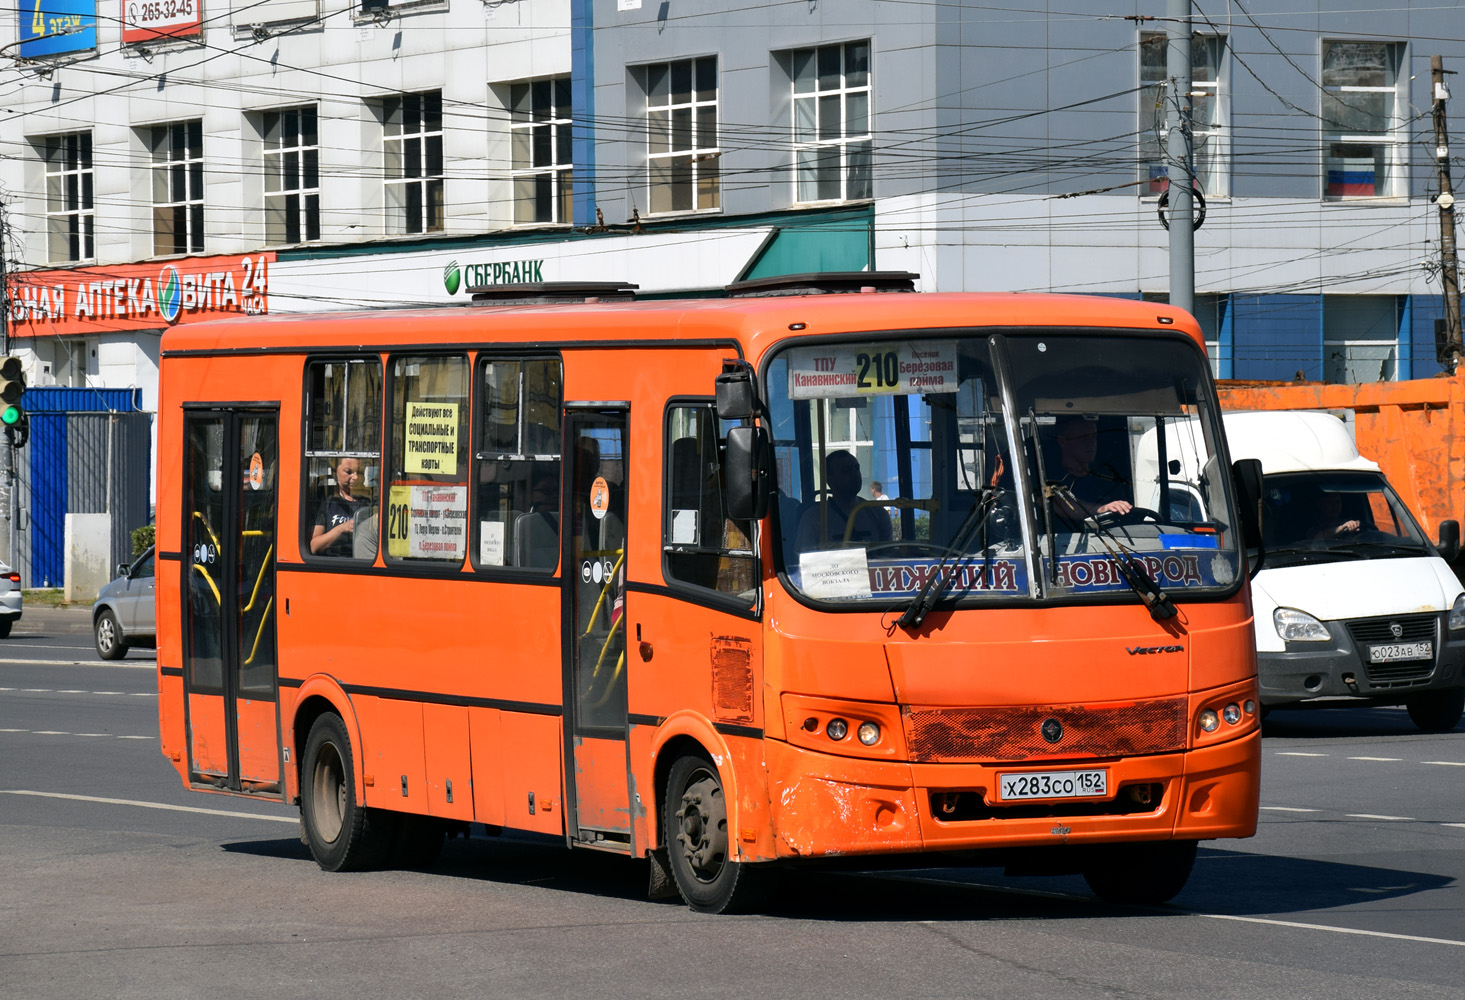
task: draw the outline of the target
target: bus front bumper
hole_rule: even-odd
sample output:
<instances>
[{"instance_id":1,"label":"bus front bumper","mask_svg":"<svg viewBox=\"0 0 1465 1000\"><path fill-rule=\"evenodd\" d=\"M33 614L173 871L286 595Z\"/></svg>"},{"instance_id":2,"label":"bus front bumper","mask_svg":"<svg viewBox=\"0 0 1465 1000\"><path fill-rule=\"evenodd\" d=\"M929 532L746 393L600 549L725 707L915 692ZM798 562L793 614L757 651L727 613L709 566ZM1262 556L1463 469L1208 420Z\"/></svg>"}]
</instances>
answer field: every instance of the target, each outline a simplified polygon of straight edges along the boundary
<instances>
[{"instance_id":1,"label":"bus front bumper","mask_svg":"<svg viewBox=\"0 0 1465 1000\"><path fill-rule=\"evenodd\" d=\"M1184 753L1080 762L1016 765L911 763L862 760L816 753L771 740L765 744L771 787L777 789L771 814L778 858L821 857L1152 840L1245 837L1255 834L1259 799L1260 731L1235 740ZM1108 794L1102 796L1003 803L997 793L999 774L1104 770Z\"/></svg>"}]
</instances>

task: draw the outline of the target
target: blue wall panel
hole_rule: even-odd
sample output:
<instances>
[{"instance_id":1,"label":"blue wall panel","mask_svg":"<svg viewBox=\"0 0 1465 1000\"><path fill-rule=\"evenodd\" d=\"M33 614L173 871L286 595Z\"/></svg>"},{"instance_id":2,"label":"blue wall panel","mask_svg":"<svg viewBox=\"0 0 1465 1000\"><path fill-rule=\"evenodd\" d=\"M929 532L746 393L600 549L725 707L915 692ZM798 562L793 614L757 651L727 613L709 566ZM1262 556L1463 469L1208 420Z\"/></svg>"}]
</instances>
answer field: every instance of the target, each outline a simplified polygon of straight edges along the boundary
<instances>
[{"instance_id":1,"label":"blue wall panel","mask_svg":"<svg viewBox=\"0 0 1465 1000\"><path fill-rule=\"evenodd\" d=\"M63 413L32 412L30 443L30 574L29 585L34 587L61 586L64 578L64 535L68 496L68 436L66 432L67 416ZM31 393L27 392L26 399L30 403Z\"/></svg>"},{"instance_id":2,"label":"blue wall panel","mask_svg":"<svg viewBox=\"0 0 1465 1000\"><path fill-rule=\"evenodd\" d=\"M1307 380L1322 380L1322 295L1239 295L1232 295L1233 378L1242 379L1292 380L1300 369Z\"/></svg>"},{"instance_id":3,"label":"blue wall panel","mask_svg":"<svg viewBox=\"0 0 1465 1000\"><path fill-rule=\"evenodd\" d=\"M1409 295L1407 309L1410 335L1412 340L1409 353L1412 378L1427 378L1442 370L1436 359L1434 321L1444 317L1443 295Z\"/></svg>"}]
</instances>

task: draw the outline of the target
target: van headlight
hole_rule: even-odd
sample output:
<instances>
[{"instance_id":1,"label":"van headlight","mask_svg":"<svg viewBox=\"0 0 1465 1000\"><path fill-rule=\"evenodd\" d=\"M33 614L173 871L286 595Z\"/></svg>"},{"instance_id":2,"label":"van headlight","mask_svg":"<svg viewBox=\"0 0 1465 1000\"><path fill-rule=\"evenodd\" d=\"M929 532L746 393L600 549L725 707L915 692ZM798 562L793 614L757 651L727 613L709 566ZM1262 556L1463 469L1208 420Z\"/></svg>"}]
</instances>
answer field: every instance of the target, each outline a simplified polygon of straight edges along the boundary
<instances>
[{"instance_id":1,"label":"van headlight","mask_svg":"<svg viewBox=\"0 0 1465 1000\"><path fill-rule=\"evenodd\" d=\"M1465 629L1465 592L1455 598L1448 616L1448 626L1450 630L1458 630Z\"/></svg>"},{"instance_id":2,"label":"van headlight","mask_svg":"<svg viewBox=\"0 0 1465 1000\"><path fill-rule=\"evenodd\" d=\"M1279 636L1286 642L1304 642L1327 641L1331 639L1329 631L1317 618L1305 612L1289 608L1279 608L1274 611L1274 626ZM1462 605L1462 625L1465 625L1465 605Z\"/></svg>"}]
</instances>

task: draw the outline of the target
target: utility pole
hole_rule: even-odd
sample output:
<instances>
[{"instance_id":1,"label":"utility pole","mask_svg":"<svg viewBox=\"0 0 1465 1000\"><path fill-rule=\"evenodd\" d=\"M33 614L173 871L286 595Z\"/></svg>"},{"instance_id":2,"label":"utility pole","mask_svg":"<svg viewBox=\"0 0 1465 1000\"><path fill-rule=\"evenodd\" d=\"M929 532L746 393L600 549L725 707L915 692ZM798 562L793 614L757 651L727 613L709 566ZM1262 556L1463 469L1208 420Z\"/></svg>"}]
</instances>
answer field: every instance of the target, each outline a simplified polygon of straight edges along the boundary
<instances>
[{"instance_id":1,"label":"utility pole","mask_svg":"<svg viewBox=\"0 0 1465 1000\"><path fill-rule=\"evenodd\" d=\"M1449 164L1449 144L1445 105L1449 96L1441 55L1433 55L1431 59L1433 110L1439 192L1436 199L1440 226L1441 256L1441 273L1445 311L1443 343L1439 344L1439 359L1450 374L1454 373L1462 358L1461 305L1455 235L1454 199Z\"/></svg>"},{"instance_id":2,"label":"utility pole","mask_svg":"<svg viewBox=\"0 0 1465 1000\"><path fill-rule=\"evenodd\" d=\"M1169 224L1169 299L1171 306L1194 312L1194 245L1192 183L1193 173L1192 90L1192 21L1191 0L1169 0L1167 22L1167 74L1171 82L1172 92L1167 113L1167 140Z\"/></svg>"}]
</instances>

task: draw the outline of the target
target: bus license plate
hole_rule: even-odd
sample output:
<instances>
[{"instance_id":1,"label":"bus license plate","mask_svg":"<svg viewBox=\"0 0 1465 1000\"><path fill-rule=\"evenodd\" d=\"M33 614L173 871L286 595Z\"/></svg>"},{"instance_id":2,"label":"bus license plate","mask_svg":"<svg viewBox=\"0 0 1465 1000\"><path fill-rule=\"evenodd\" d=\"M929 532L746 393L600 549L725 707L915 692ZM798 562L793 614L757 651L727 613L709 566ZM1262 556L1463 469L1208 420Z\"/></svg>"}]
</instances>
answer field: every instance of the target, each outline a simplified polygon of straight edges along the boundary
<instances>
[{"instance_id":1,"label":"bus license plate","mask_svg":"<svg viewBox=\"0 0 1465 1000\"><path fill-rule=\"evenodd\" d=\"M1101 796L1107 795L1107 771L1102 769L1087 770L1015 773L999 773L1000 796L1003 801Z\"/></svg>"},{"instance_id":2,"label":"bus license plate","mask_svg":"<svg viewBox=\"0 0 1465 1000\"><path fill-rule=\"evenodd\" d=\"M1373 645L1369 649L1369 662L1374 663L1430 659L1432 655L1432 641Z\"/></svg>"}]
</instances>

